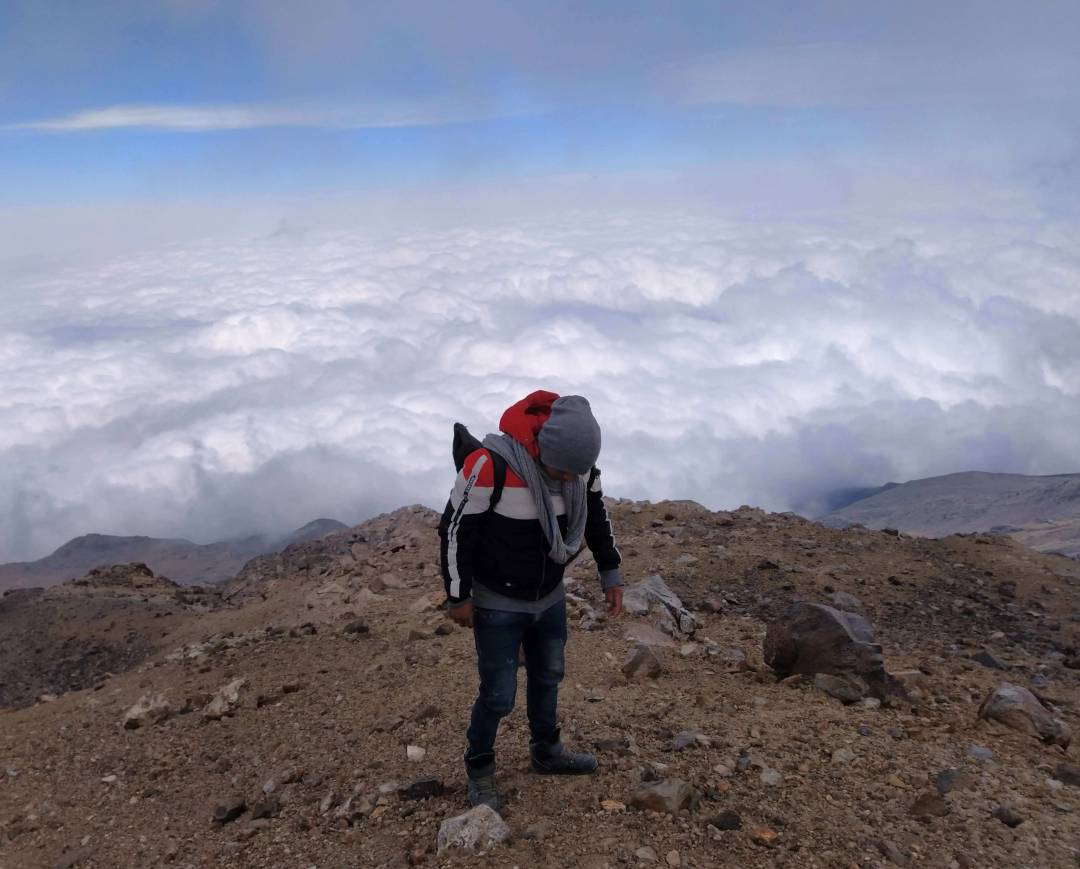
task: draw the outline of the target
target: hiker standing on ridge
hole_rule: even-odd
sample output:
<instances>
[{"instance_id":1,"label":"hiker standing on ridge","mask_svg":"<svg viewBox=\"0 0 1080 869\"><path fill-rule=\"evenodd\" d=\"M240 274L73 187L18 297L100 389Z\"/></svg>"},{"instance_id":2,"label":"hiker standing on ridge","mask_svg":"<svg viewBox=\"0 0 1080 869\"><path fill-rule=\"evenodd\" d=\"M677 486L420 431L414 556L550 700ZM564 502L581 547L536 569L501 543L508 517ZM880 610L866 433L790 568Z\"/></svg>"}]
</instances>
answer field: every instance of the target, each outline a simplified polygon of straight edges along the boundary
<instances>
[{"instance_id":1,"label":"hiker standing on ridge","mask_svg":"<svg viewBox=\"0 0 1080 869\"><path fill-rule=\"evenodd\" d=\"M527 674L526 693L532 769L544 774L581 774L595 772L598 760L591 754L571 751L561 742L557 716L558 687L563 677L567 622L563 571L585 542L593 553L611 616L620 614L622 606L621 562L603 500L596 463L602 436L587 399L539 390L506 409L500 421L501 435L491 434L465 458L440 525L442 571L449 602L449 614L459 625L473 628L480 682L467 733L468 747L464 756L471 805L501 806L495 782L495 742L499 723L514 707L519 648L523 649Z\"/></svg>"}]
</instances>

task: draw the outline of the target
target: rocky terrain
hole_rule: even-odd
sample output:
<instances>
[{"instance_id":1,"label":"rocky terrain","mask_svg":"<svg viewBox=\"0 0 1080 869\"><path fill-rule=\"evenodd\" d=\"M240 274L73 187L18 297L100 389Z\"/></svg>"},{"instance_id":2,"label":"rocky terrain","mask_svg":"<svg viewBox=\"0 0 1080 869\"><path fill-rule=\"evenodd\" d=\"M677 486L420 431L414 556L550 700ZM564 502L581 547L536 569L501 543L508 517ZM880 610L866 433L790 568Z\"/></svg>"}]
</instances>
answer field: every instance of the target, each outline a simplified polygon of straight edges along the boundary
<instances>
[{"instance_id":1,"label":"rocky terrain","mask_svg":"<svg viewBox=\"0 0 1080 869\"><path fill-rule=\"evenodd\" d=\"M53 623L88 641L110 635L96 607L130 605L121 629L141 651L76 689L0 713L0 867L346 867L419 866L687 867L1077 866L1080 841L1080 777L1071 743L1080 697L1080 562L1027 549L1004 535L959 535L933 540L859 528L831 529L789 514L709 511L693 503L610 503L629 583L626 614L605 618L592 563L579 558L569 583L572 625L561 705L565 739L600 755L599 774L569 781L529 773L522 691L499 740L500 783L509 800L501 816L449 823L467 809L461 770L463 732L476 681L471 634L450 624L440 609L435 513L415 506L251 562L218 596L177 599L176 588L138 568L122 568L44 593L10 592L1 602L39 629L1 647L3 673L13 673L22 643L37 641L46 660L64 640L45 631ZM479 822L498 842L476 852L464 848Z\"/></svg>"},{"instance_id":2,"label":"rocky terrain","mask_svg":"<svg viewBox=\"0 0 1080 869\"><path fill-rule=\"evenodd\" d=\"M873 529L893 528L908 533L939 538L954 533L994 532L1005 533L1032 549L1080 557L1080 474L1037 476L975 472L965 472L895 484L890 483L880 489L851 494L852 502L819 518L822 523L832 527L860 524Z\"/></svg>"},{"instance_id":3,"label":"rocky terrain","mask_svg":"<svg viewBox=\"0 0 1080 869\"><path fill-rule=\"evenodd\" d=\"M13 588L46 587L78 577L97 567L136 562L146 564L156 573L166 575L179 584L214 584L233 577L249 559L259 554L276 551L294 543L314 539L345 528L344 524L332 519L316 519L281 540L260 535L208 544L197 544L185 539L167 539L142 536L120 536L100 534L87 534L70 540L50 555L32 562L11 562L0 565L0 591Z\"/></svg>"}]
</instances>

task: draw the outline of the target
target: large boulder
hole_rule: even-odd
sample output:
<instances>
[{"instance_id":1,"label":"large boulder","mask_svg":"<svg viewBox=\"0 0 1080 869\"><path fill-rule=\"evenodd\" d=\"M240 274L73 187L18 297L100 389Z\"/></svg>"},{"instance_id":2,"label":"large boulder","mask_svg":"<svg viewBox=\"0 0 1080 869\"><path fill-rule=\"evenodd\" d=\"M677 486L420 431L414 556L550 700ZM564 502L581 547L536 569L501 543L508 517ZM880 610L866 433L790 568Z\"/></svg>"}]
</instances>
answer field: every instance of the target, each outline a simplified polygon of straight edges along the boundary
<instances>
[{"instance_id":1,"label":"large boulder","mask_svg":"<svg viewBox=\"0 0 1080 869\"><path fill-rule=\"evenodd\" d=\"M865 693L884 698L886 691L886 678L881 646L875 642L873 630L865 618L855 613L845 612L820 604L800 602L791 605L782 616L769 625L764 641L764 661L782 678L794 675L814 676L818 674L828 674L845 678L852 685L865 687Z\"/></svg>"},{"instance_id":2,"label":"large boulder","mask_svg":"<svg viewBox=\"0 0 1080 869\"><path fill-rule=\"evenodd\" d=\"M1009 727L1035 736L1047 744L1055 744L1067 748L1071 740L1071 731L1067 724L1057 718L1026 688L1009 683L1002 683L989 694L980 707L979 714L981 718L997 721Z\"/></svg>"}]
</instances>

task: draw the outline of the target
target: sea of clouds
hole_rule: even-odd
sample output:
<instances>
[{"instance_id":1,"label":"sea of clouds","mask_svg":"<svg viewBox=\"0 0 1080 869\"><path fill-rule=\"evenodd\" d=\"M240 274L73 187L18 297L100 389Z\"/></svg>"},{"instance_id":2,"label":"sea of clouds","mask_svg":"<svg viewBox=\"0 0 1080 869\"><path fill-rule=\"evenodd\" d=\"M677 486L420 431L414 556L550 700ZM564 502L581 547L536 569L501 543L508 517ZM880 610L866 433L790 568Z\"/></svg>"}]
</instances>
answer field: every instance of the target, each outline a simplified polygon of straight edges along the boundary
<instances>
[{"instance_id":1,"label":"sea of clouds","mask_svg":"<svg viewBox=\"0 0 1080 869\"><path fill-rule=\"evenodd\" d=\"M494 427L503 408L536 387L587 395L602 426L605 491L614 497L695 499L715 509L746 504L817 515L835 490L973 469L1030 473L1080 472L1080 264L1075 223L1062 219L986 220L756 219L614 209L500 223L460 220L456 227L409 232L366 228L280 232L241 240L189 242L98 259L97 264L26 268L7 281L0 297L0 561L40 558L73 536L89 532L184 537L203 542L258 532L284 533L322 515L353 523L413 501L441 508L452 481L450 425L460 419L480 434Z\"/></svg>"}]
</instances>

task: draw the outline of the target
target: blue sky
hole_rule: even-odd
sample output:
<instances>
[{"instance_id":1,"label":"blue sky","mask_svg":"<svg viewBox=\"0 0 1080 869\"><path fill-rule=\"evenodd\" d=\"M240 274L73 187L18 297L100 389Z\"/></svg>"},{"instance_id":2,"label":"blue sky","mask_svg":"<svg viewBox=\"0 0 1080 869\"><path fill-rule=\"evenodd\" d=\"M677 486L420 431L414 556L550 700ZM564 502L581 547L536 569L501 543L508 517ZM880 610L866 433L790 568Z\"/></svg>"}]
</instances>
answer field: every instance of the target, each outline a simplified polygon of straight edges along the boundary
<instances>
[{"instance_id":1,"label":"blue sky","mask_svg":"<svg viewBox=\"0 0 1080 869\"><path fill-rule=\"evenodd\" d=\"M39 3L0 0L0 168L5 178L0 204L366 189L552 174L668 169L699 172L730 161L784 159L847 161L885 156L915 164L969 149L981 156L993 142L995 167L1004 172L1067 171L1076 157L1079 12L1070 2L904 3L530 2L392 3L160 0Z\"/></svg>"}]
</instances>

